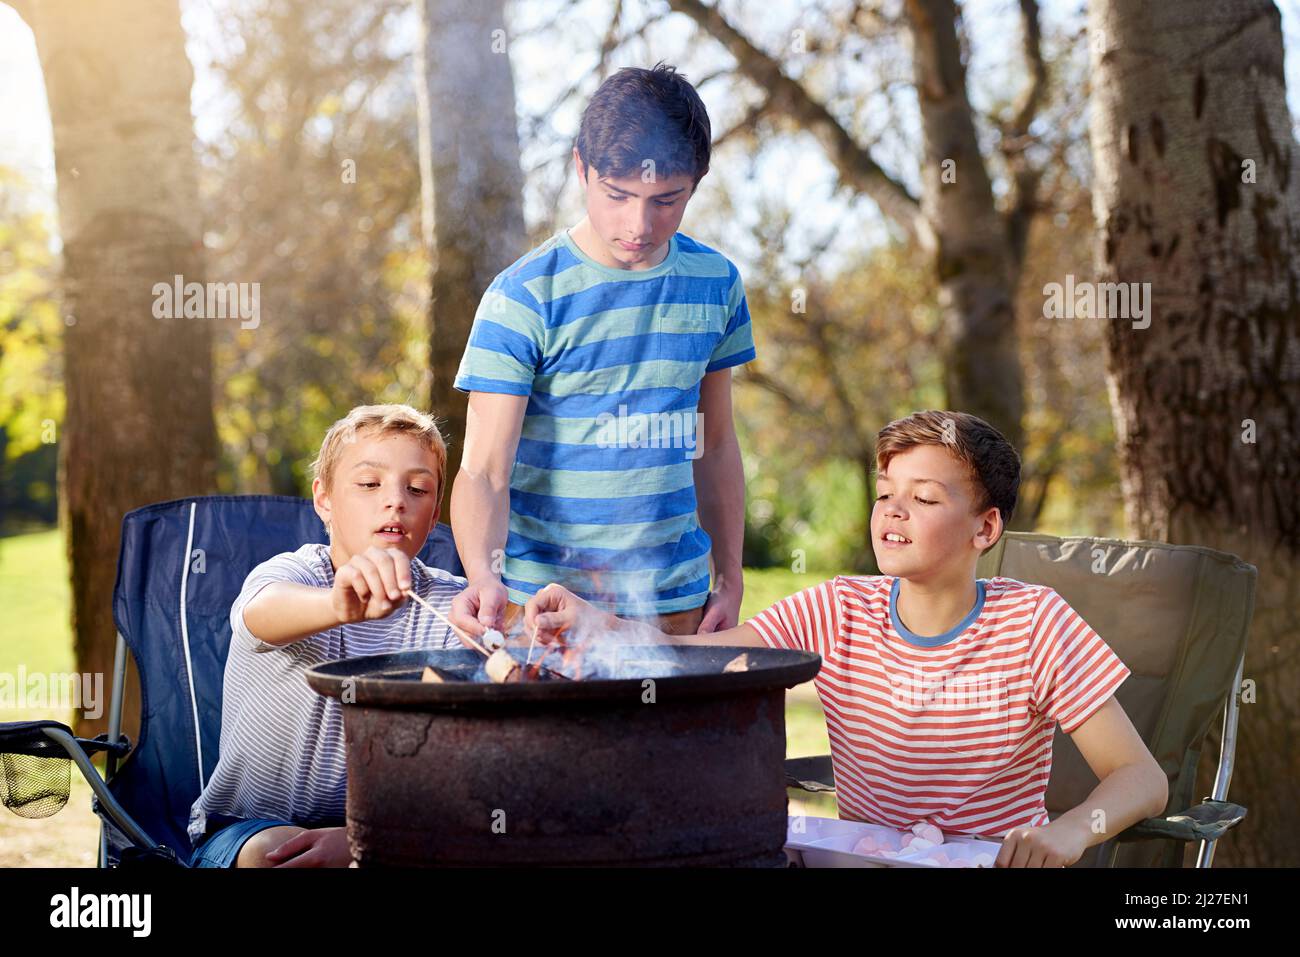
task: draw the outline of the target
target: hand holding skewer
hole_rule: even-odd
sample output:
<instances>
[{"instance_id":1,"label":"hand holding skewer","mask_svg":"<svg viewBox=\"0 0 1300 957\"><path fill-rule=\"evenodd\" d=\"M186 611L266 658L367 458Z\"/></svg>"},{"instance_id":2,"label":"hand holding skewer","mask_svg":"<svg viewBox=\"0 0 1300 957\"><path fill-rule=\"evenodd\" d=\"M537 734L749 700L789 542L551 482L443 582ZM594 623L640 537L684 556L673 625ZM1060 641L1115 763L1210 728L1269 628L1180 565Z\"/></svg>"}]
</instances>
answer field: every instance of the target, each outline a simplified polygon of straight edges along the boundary
<instances>
[{"instance_id":1,"label":"hand holding skewer","mask_svg":"<svg viewBox=\"0 0 1300 957\"><path fill-rule=\"evenodd\" d=\"M467 633L454 624L440 610L410 589L405 594L425 608L445 623L448 627L466 646L475 650L486 657L490 657L490 653L486 648Z\"/></svg>"},{"instance_id":2,"label":"hand holding skewer","mask_svg":"<svg viewBox=\"0 0 1300 957\"><path fill-rule=\"evenodd\" d=\"M542 669L540 661L530 670L526 672L518 664L504 649L504 638L497 632L502 644L491 652L467 633L450 621L443 613L413 591L408 590L405 594L431 612L446 624L463 643L483 655L489 662L489 673L493 681L501 683L517 680L527 677L535 679L542 670L557 677L564 678L569 677L551 669Z\"/></svg>"}]
</instances>

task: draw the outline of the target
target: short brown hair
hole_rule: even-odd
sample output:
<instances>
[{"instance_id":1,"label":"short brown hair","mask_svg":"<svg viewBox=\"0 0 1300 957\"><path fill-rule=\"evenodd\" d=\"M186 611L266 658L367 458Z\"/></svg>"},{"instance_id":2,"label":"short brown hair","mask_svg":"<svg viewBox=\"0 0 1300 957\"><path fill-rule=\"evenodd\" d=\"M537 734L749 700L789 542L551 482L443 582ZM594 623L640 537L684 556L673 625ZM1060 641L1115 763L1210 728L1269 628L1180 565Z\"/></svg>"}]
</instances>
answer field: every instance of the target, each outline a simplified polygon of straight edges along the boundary
<instances>
[{"instance_id":1,"label":"short brown hair","mask_svg":"<svg viewBox=\"0 0 1300 957\"><path fill-rule=\"evenodd\" d=\"M643 162L653 159L655 176L666 178L690 174L695 186L708 171L711 155L711 125L706 108L694 87L673 67L660 62L650 69L627 67L616 72L600 85L583 113L575 145L584 166L599 176L624 177L643 172Z\"/></svg>"},{"instance_id":2,"label":"short brown hair","mask_svg":"<svg viewBox=\"0 0 1300 957\"><path fill-rule=\"evenodd\" d=\"M345 446L356 439L358 434L372 430L380 434L407 434L421 442L434 456L438 463L439 495L442 491L445 481L447 451L445 441L433 416L403 404L363 405L354 408L343 418L335 422L327 432L316 459L311 466L314 478L319 478L327 490L331 488L334 473Z\"/></svg>"},{"instance_id":3,"label":"short brown hair","mask_svg":"<svg viewBox=\"0 0 1300 957\"><path fill-rule=\"evenodd\" d=\"M918 412L890 423L878 434L875 453L878 469L885 470L894 456L916 446L931 445L944 447L967 466L977 502L976 512L982 512L990 507L998 507L1004 527L1008 527L1017 502L1021 462L1017 452L998 430L985 421L968 413L930 410Z\"/></svg>"}]
</instances>

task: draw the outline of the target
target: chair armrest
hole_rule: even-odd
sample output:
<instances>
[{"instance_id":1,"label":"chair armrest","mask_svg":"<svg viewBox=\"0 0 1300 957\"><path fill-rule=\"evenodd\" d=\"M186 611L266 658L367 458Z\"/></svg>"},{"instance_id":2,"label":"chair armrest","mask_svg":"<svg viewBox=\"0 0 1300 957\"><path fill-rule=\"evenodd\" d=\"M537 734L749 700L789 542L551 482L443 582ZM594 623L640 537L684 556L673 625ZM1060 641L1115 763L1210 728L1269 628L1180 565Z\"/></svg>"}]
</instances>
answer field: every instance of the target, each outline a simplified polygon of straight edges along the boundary
<instances>
[{"instance_id":1,"label":"chair armrest","mask_svg":"<svg viewBox=\"0 0 1300 957\"><path fill-rule=\"evenodd\" d=\"M835 787L832 760L829 754L810 757L787 759L784 764L785 770L786 786L812 792L835 792Z\"/></svg>"},{"instance_id":2,"label":"chair armrest","mask_svg":"<svg viewBox=\"0 0 1300 957\"><path fill-rule=\"evenodd\" d=\"M1200 804L1181 812L1143 820L1122 832L1117 838L1123 842L1156 839L1170 839L1181 841L1217 840L1230 829L1240 824L1246 815L1246 808L1233 803L1206 799Z\"/></svg>"},{"instance_id":3,"label":"chair armrest","mask_svg":"<svg viewBox=\"0 0 1300 957\"><path fill-rule=\"evenodd\" d=\"M49 720L0 723L0 753L21 755L33 757L69 757L65 743L70 739L85 754L89 755L101 751L112 753L121 759L130 752L132 745L126 735L120 735L117 741L109 743L107 734L101 734L92 739L76 738L69 727L61 722ZM46 729L53 729L62 733L57 740L50 737Z\"/></svg>"}]
</instances>

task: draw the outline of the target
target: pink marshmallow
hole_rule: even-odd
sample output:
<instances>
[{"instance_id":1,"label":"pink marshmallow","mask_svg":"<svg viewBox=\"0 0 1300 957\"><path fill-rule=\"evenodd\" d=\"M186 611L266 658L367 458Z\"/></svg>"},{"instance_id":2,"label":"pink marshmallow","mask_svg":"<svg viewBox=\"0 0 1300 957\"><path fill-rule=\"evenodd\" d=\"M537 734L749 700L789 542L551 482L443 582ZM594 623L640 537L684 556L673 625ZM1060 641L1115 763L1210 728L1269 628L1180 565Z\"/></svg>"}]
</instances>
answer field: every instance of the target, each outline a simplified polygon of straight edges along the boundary
<instances>
[{"instance_id":1,"label":"pink marshmallow","mask_svg":"<svg viewBox=\"0 0 1300 957\"><path fill-rule=\"evenodd\" d=\"M871 854L878 850L877 840L872 836L868 835L860 839L853 848L853 852L857 854Z\"/></svg>"},{"instance_id":2,"label":"pink marshmallow","mask_svg":"<svg viewBox=\"0 0 1300 957\"><path fill-rule=\"evenodd\" d=\"M933 845L943 844L945 840L944 836L941 830L934 825L927 822L919 822L912 827L913 834L928 841Z\"/></svg>"}]
</instances>

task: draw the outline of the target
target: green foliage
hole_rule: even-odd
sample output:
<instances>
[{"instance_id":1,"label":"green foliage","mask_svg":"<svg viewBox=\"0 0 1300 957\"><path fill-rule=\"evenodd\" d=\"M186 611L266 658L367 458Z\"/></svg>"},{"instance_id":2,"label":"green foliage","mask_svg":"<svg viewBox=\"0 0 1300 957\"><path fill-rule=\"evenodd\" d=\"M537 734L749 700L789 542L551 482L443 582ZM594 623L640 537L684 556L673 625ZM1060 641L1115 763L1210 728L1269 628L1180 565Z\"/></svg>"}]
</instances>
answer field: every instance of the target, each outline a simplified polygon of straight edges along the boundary
<instances>
[{"instance_id":1,"label":"green foliage","mask_svg":"<svg viewBox=\"0 0 1300 957\"><path fill-rule=\"evenodd\" d=\"M56 443L64 415L62 371L61 325L54 276L55 265L45 214L30 209L31 189L15 171L0 167L0 473L3 477L2 514L7 526L17 521L53 520L56 508Z\"/></svg>"},{"instance_id":2,"label":"green foliage","mask_svg":"<svg viewBox=\"0 0 1300 957\"><path fill-rule=\"evenodd\" d=\"M10 460L36 449L50 430L47 423L61 423L64 405L61 383L61 327L54 283L54 260L44 214L21 209L20 203L30 196L19 175L0 167L0 249L0 422L8 436L6 457Z\"/></svg>"},{"instance_id":3,"label":"green foliage","mask_svg":"<svg viewBox=\"0 0 1300 957\"><path fill-rule=\"evenodd\" d=\"M747 458L747 493L746 564L799 567L827 576L834 574L875 572L874 557L866 547L868 511L868 480L855 463L841 458L820 458L810 464L779 459L759 464L755 456Z\"/></svg>"},{"instance_id":4,"label":"green foliage","mask_svg":"<svg viewBox=\"0 0 1300 957\"><path fill-rule=\"evenodd\" d=\"M838 271L826 276L810 264L824 259L818 253L793 266L779 257L791 214L769 211L759 231L763 249L771 251L759 272L746 276L759 359L737 375L736 415L742 446L746 451L747 513L746 563L787 566L800 548L811 570L873 572L874 558L867 533L875 434L887 423L915 410L945 407L935 277L926 257L915 247L895 244L849 252ZM1042 285L1079 269L1078 250L1087 248L1094 232L1086 190L1076 182L1063 188L1056 215L1039 217L1031 232L1016 306L1027 399L1021 497L1013 527L1063 534L1120 534L1122 517L1112 425L1104 375L1102 329L1098 323L1044 320Z\"/></svg>"},{"instance_id":5,"label":"green foliage","mask_svg":"<svg viewBox=\"0 0 1300 957\"><path fill-rule=\"evenodd\" d=\"M938 349L938 317L932 274L920 250L897 244L874 249L840 250L845 263L834 275L824 275L808 261L792 269L773 257L747 283L759 359L737 377L737 427L747 452L748 520L760 546L749 553L747 560L789 565L800 549L808 567L831 572L870 572L875 569L868 528L870 481L876 432L893 419L917 409L942 407L942 370ZM764 249L779 250L789 218L772 212L762 226Z\"/></svg>"},{"instance_id":6,"label":"green foliage","mask_svg":"<svg viewBox=\"0 0 1300 957\"><path fill-rule=\"evenodd\" d=\"M419 171L410 59L394 51L384 20L399 7L383 3L362 8L337 0L314 4L251 3L222 22L228 53L213 66L232 113L224 135L204 156L203 196L214 231L208 235L209 274L214 280L260 282L262 322L256 329L225 329L216 344L217 422L224 457L219 480L223 491L308 494L310 467L326 429L355 405L385 402L428 404L426 294L428 264L419 239Z\"/></svg>"}]
</instances>

